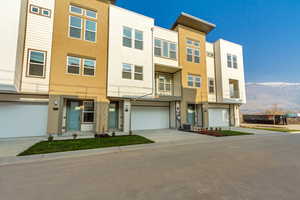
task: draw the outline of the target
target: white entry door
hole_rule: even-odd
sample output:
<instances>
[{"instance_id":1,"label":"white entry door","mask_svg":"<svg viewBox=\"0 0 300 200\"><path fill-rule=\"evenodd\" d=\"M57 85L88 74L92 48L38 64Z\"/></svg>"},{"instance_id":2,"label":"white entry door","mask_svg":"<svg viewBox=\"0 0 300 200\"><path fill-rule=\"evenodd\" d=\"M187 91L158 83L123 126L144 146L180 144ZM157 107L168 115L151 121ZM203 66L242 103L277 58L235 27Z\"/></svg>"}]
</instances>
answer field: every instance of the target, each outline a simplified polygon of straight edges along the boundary
<instances>
[{"instance_id":1,"label":"white entry door","mask_svg":"<svg viewBox=\"0 0 300 200\"><path fill-rule=\"evenodd\" d=\"M0 130L0 138L18 137L37 136L41 136L46 135L47 128L48 108L48 104L44 104L22 103L8 103L0 102L0 123L1 121Z\"/></svg>"},{"instance_id":2,"label":"white entry door","mask_svg":"<svg viewBox=\"0 0 300 200\"><path fill-rule=\"evenodd\" d=\"M131 119L132 126L132 130L140 130L159 129L166 129L170 127L169 112L169 107L160 107L140 106L133 106L132 108L132 112L131 116L132 120Z\"/></svg>"},{"instance_id":3,"label":"white entry door","mask_svg":"<svg viewBox=\"0 0 300 200\"><path fill-rule=\"evenodd\" d=\"M209 109L209 127L229 127L229 109Z\"/></svg>"}]
</instances>

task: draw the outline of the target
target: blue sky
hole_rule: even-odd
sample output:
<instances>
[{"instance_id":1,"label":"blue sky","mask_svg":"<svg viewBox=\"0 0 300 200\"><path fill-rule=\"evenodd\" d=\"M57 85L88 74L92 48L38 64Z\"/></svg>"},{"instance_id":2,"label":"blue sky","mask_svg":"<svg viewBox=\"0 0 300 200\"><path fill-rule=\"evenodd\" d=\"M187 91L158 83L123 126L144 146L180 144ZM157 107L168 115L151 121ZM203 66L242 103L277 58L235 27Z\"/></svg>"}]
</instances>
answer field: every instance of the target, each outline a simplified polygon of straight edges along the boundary
<instances>
[{"instance_id":1,"label":"blue sky","mask_svg":"<svg viewBox=\"0 0 300 200\"><path fill-rule=\"evenodd\" d=\"M182 11L216 24L217 28L207 36L207 41L214 41L221 38L238 43L244 46L244 60L246 79L247 82L300 82L300 0L183 0L118 0L117 5L156 19L156 25L168 28L173 24L177 17Z\"/></svg>"}]
</instances>

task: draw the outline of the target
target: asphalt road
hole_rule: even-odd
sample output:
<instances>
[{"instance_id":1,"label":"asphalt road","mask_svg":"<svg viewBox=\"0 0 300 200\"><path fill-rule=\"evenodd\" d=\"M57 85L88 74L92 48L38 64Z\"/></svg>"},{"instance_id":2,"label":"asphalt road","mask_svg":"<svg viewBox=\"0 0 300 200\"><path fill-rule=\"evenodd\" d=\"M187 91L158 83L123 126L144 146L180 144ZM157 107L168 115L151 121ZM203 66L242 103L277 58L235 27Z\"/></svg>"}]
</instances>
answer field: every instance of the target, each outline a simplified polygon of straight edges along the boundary
<instances>
[{"instance_id":1,"label":"asphalt road","mask_svg":"<svg viewBox=\"0 0 300 200\"><path fill-rule=\"evenodd\" d=\"M239 140L226 139L221 142L203 143L188 145L166 147L153 150L149 149L111 154L64 159L6 166L0 167L0 199L7 200L94 200L185 200L193 199L198 200L289 200L300 200L300 135L291 135L287 136L276 136L256 137Z\"/></svg>"}]
</instances>

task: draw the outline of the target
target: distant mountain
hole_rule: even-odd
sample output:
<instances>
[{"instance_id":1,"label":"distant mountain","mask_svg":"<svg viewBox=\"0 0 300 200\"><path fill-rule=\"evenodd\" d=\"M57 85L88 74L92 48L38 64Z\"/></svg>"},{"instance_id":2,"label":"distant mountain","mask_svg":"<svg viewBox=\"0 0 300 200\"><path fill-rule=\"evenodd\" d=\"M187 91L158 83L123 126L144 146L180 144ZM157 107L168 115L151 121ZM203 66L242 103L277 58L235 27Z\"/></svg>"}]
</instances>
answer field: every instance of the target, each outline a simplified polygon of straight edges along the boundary
<instances>
[{"instance_id":1,"label":"distant mountain","mask_svg":"<svg viewBox=\"0 0 300 200\"><path fill-rule=\"evenodd\" d=\"M241 107L241 113L255 113L264 111L270 108L275 104L280 108L285 110L292 111L300 111L300 83L273 82L268 82L264 83L246 83L247 104Z\"/></svg>"}]
</instances>

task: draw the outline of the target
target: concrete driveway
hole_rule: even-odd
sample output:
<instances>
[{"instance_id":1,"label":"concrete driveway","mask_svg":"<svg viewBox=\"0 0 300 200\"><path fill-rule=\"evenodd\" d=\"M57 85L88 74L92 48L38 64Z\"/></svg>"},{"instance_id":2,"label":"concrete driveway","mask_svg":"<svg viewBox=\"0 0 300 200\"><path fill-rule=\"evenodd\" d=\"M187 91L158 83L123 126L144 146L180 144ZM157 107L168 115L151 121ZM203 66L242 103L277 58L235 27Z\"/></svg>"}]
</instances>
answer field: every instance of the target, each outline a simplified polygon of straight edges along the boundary
<instances>
[{"instance_id":1,"label":"concrete driveway","mask_svg":"<svg viewBox=\"0 0 300 200\"><path fill-rule=\"evenodd\" d=\"M161 129L157 130L150 130L138 131L134 131L133 134L142 136L147 138L157 143L166 142L176 142L180 141L199 140L211 140L212 138L211 136L207 136L193 133L188 132L184 132L172 129Z\"/></svg>"},{"instance_id":2,"label":"concrete driveway","mask_svg":"<svg viewBox=\"0 0 300 200\"><path fill-rule=\"evenodd\" d=\"M3 157L15 156L28 148L34 144L46 138L44 137L26 137L22 138L0 138L0 158Z\"/></svg>"}]
</instances>

